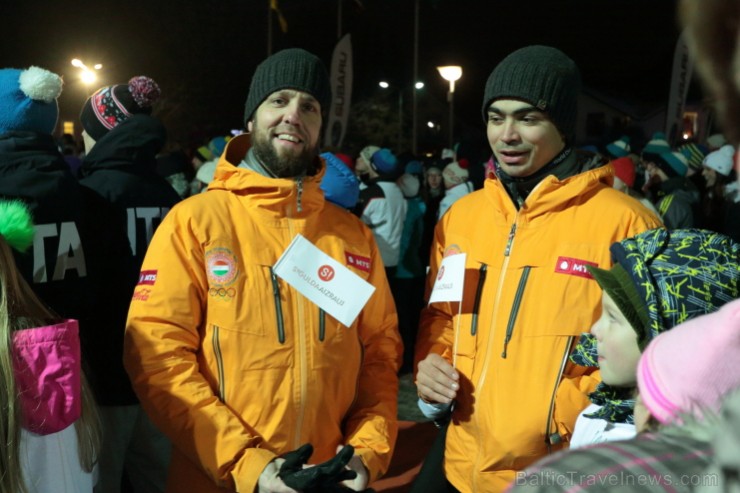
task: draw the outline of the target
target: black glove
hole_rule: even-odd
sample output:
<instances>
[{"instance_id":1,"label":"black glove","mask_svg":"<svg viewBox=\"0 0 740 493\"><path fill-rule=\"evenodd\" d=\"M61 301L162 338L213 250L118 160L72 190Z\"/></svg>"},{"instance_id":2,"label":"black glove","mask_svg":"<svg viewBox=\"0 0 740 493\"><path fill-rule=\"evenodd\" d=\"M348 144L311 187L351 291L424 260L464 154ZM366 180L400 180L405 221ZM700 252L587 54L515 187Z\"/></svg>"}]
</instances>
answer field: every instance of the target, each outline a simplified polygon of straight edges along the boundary
<instances>
[{"instance_id":1,"label":"black glove","mask_svg":"<svg viewBox=\"0 0 740 493\"><path fill-rule=\"evenodd\" d=\"M306 455L306 448L310 447L312 453L312 448L309 443L294 451L289 453L284 457L286 461L281 467L279 476L286 485L296 490L305 492L316 491L327 491L330 487L335 486L342 481L356 478L357 472L345 468L354 454L354 448L349 445L344 446L336 456L325 462L305 469L301 467L307 461L311 454ZM286 469L289 459L291 463ZM297 465L302 469L296 469Z\"/></svg>"},{"instance_id":2,"label":"black glove","mask_svg":"<svg viewBox=\"0 0 740 493\"><path fill-rule=\"evenodd\" d=\"M294 473L303 469L303 465L307 463L313 453L313 446L309 443L307 443L295 450L288 453L281 457L286 461L281 466L278 475L282 479L285 474Z\"/></svg>"}]
</instances>

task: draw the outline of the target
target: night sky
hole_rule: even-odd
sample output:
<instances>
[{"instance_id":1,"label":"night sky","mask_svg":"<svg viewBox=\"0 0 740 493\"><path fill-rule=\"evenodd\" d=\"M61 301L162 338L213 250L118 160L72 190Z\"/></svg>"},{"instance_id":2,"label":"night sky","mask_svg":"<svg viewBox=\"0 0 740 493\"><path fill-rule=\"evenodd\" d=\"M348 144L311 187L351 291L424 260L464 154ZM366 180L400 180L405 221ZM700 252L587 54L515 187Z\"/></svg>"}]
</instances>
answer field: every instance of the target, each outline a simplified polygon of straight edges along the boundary
<instances>
[{"instance_id":1,"label":"night sky","mask_svg":"<svg viewBox=\"0 0 740 493\"><path fill-rule=\"evenodd\" d=\"M133 75L147 74L161 84L164 98L161 115L174 138L184 138L195 131L218 133L240 127L249 82L255 66L267 55L267 0L207 0L178 2L154 0L141 2L80 0L65 2L47 0L3 1L1 9L4 25L0 64L4 67L42 66L65 76L65 89L60 99L61 118L76 119L87 92L103 85L126 82ZM444 105L448 83L441 79L434 67L447 64L462 65L464 74L456 87L455 114L465 125L482 128L480 106L485 79L497 63L512 50L531 44L547 44L558 47L572 57L581 68L585 85L602 93L634 102L664 102L668 96L673 51L678 34L674 0L522 0L516 1L420 0L420 26L419 73L426 86L419 96L420 106ZM381 77L410 88L413 76L414 0L343 0L342 33L351 33L354 47L354 102L374 95ZM337 0L278 0L289 32L282 33L274 17L273 51L297 45L317 54L329 65L337 34ZM89 65L103 63L98 84L88 89L77 80L78 71L68 62L76 56Z\"/></svg>"}]
</instances>

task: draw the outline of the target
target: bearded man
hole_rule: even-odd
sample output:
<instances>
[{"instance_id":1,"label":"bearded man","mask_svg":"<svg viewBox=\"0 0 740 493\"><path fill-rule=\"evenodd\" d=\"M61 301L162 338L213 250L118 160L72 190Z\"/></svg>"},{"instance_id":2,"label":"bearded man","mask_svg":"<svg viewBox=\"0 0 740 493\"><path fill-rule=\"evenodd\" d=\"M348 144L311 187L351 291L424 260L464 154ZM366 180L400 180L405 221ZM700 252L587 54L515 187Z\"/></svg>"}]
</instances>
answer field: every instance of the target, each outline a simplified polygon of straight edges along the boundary
<instances>
[{"instance_id":1,"label":"bearded man","mask_svg":"<svg viewBox=\"0 0 740 493\"><path fill-rule=\"evenodd\" d=\"M285 478L307 464L340 463L326 482L344 483L335 487L360 491L387 470L397 435L396 411L397 375L402 351L395 312L382 261L371 232L357 217L326 201L319 187L326 165L317 152L324 114L331 99L327 70L317 57L301 49L286 49L266 59L255 70L246 104L245 119L248 132L229 141L206 193L189 198L171 210L152 239L128 316L125 363L143 407L174 444L167 491L292 492L303 488ZM343 325L277 275L273 266L298 234L376 288L352 324ZM280 457L310 442L314 454L301 447L297 462L295 453ZM350 454L336 452L347 444L355 448ZM324 473L322 466L311 469Z\"/></svg>"}]
</instances>

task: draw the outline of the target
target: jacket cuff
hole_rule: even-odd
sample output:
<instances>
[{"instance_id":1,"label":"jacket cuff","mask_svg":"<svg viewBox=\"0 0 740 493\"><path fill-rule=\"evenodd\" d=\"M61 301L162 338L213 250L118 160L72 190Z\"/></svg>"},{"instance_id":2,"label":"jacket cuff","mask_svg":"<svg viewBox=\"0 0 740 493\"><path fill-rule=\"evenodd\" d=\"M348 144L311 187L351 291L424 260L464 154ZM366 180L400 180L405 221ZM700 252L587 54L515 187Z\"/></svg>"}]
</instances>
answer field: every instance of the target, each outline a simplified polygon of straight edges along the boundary
<instances>
[{"instance_id":1,"label":"jacket cuff","mask_svg":"<svg viewBox=\"0 0 740 493\"><path fill-rule=\"evenodd\" d=\"M265 467L273 460L277 457L276 454L268 450L259 448L248 448L243 455L234 468L231 473L237 493L255 493L259 478Z\"/></svg>"}]
</instances>

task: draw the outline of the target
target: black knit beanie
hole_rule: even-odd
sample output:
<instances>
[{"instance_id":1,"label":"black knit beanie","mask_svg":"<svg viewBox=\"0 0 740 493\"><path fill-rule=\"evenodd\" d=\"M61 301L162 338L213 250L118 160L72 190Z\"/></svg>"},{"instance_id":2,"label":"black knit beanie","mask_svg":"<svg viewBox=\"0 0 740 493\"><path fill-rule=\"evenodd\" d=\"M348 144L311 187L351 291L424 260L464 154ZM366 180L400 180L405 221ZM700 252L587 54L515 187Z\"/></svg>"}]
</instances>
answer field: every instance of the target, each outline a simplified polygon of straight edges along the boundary
<instances>
[{"instance_id":1,"label":"black knit beanie","mask_svg":"<svg viewBox=\"0 0 740 493\"><path fill-rule=\"evenodd\" d=\"M292 89L308 93L315 97L320 104L322 113L327 112L331 97L331 92L328 74L324 65L318 57L302 49L290 48L279 52L269 57L259 64L253 76L245 107L245 123L251 120L254 113L258 107L271 93L283 89Z\"/></svg>"},{"instance_id":2,"label":"black knit beanie","mask_svg":"<svg viewBox=\"0 0 740 493\"><path fill-rule=\"evenodd\" d=\"M490 75L486 84L482 109L484 121L488 120L488 110L492 102L499 99L512 99L521 100L531 104L548 115L561 133L571 140L575 134L577 99L581 84L580 72L573 60L559 50L551 47L535 45L522 48L512 53L499 63Z\"/></svg>"}]
</instances>

